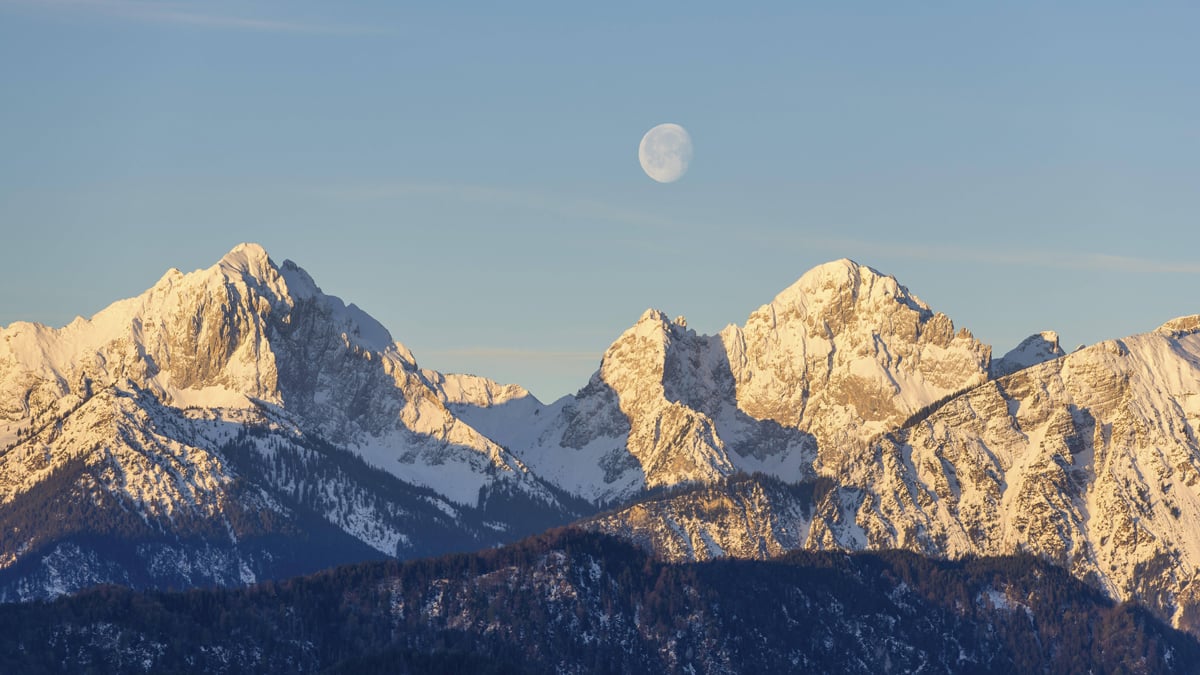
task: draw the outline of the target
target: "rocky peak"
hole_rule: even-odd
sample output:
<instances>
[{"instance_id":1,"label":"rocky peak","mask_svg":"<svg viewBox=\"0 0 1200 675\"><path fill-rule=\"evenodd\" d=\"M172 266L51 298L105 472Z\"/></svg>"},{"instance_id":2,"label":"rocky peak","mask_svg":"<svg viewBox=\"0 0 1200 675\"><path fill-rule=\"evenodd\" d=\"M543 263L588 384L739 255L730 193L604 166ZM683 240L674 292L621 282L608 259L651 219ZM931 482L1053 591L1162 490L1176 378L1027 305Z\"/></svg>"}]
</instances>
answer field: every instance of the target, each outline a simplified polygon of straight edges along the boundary
<instances>
[{"instance_id":1,"label":"rocky peak","mask_svg":"<svg viewBox=\"0 0 1200 675\"><path fill-rule=\"evenodd\" d=\"M707 482L732 473L733 468L711 419L705 414L669 397L665 388L670 355L682 345L686 346L697 339L695 333L660 311L650 308L610 346L603 357L599 373L565 411L569 419L563 438L575 439L569 444L581 447L602 436L622 436L620 452L627 460L605 459L610 468L606 470L606 483L626 484L628 476L644 477L645 488L695 481Z\"/></svg>"},{"instance_id":2,"label":"rocky peak","mask_svg":"<svg viewBox=\"0 0 1200 675\"><path fill-rule=\"evenodd\" d=\"M248 275L258 279L267 279L269 275L277 274L278 270L266 251L261 245L254 243L239 243L217 262L217 267L230 273Z\"/></svg>"},{"instance_id":3,"label":"rocky peak","mask_svg":"<svg viewBox=\"0 0 1200 675\"><path fill-rule=\"evenodd\" d=\"M776 317L800 315L811 319L810 326L819 331L827 327L835 331L843 327L852 307L857 311L886 310L890 305L899 304L912 310L920 317L931 314L928 307L913 296L891 276L845 258L820 265L802 275L799 280L778 294L771 303L759 311L770 308Z\"/></svg>"},{"instance_id":4,"label":"rocky peak","mask_svg":"<svg viewBox=\"0 0 1200 675\"><path fill-rule=\"evenodd\" d=\"M624 332L606 351L601 362L600 373L602 380L612 388L622 400L627 401L661 398L663 366L668 346L677 327L669 321L666 314L656 309L648 309L639 318L635 324Z\"/></svg>"},{"instance_id":5,"label":"rocky peak","mask_svg":"<svg viewBox=\"0 0 1200 675\"><path fill-rule=\"evenodd\" d=\"M636 407L647 401L658 401L664 397L664 388L670 390L691 389L695 383L696 351L716 339L700 335L686 326L686 320L681 316L671 320L665 312L648 308L633 326L628 329L609 347L602 359L600 373L602 381L612 388L622 402L622 408ZM678 401L684 397L673 395L667 397L672 401Z\"/></svg>"},{"instance_id":6,"label":"rocky peak","mask_svg":"<svg viewBox=\"0 0 1200 675\"><path fill-rule=\"evenodd\" d=\"M608 422L604 436L624 435L627 452L639 463L648 486L691 480L707 481L736 469L767 472L792 480L812 475L814 452L847 458L874 436L897 425L930 404L986 380L991 349L910 294L896 279L846 259L818 266L751 315L744 327L730 326L716 336L700 336L681 319L671 320L665 312L649 309L606 350L599 373L564 412L570 447L582 447L600 437L593 420L625 418L630 426Z\"/></svg>"},{"instance_id":7,"label":"rocky peak","mask_svg":"<svg viewBox=\"0 0 1200 675\"><path fill-rule=\"evenodd\" d=\"M515 384L504 384L479 376L467 374L445 374L431 370L421 370L422 375L428 380L442 402L449 405L464 405L485 408L502 405L515 401L527 399L534 405L540 405L536 398L522 386Z\"/></svg>"},{"instance_id":8,"label":"rocky peak","mask_svg":"<svg viewBox=\"0 0 1200 675\"><path fill-rule=\"evenodd\" d=\"M274 419L359 453L365 460L414 484L432 487L460 503L476 503L484 487L523 492L549 504L555 501L518 460L450 412L448 403L471 401L494 405L528 397L527 408L538 405L525 390L475 378L421 372L407 349L395 342L385 328L359 308L322 292L307 272L289 260L277 266L261 246L241 243L211 267L184 274L172 269L142 295L112 304L90 320L81 319L58 331L34 325L4 332L0 345L0 420L6 421L2 444L53 416L63 415L99 391L139 392L171 409L204 410L206 414L239 418L266 408Z\"/></svg>"},{"instance_id":9,"label":"rocky peak","mask_svg":"<svg viewBox=\"0 0 1200 675\"><path fill-rule=\"evenodd\" d=\"M396 352L411 368L413 359L407 349L395 342L388 331L375 319L352 303L347 305L339 297L325 294L308 273L293 261L287 260L277 266L259 244L243 243L235 247L211 268L182 277L185 282L195 277L194 285L208 287L208 292L228 295L229 304L242 303L248 311L266 318L273 314L281 334L291 333L296 322L305 322L313 329L323 325L353 348L369 352ZM222 285L234 288L222 290Z\"/></svg>"},{"instance_id":10,"label":"rocky peak","mask_svg":"<svg viewBox=\"0 0 1200 675\"><path fill-rule=\"evenodd\" d=\"M991 369L992 377L1001 377L1034 365L1058 358L1066 354L1059 344L1059 335L1053 331L1044 331L1025 338L1017 347L1008 352L1002 357L992 362Z\"/></svg>"},{"instance_id":11,"label":"rocky peak","mask_svg":"<svg viewBox=\"0 0 1200 675\"><path fill-rule=\"evenodd\" d=\"M391 387L415 377L416 365L407 349L393 341L387 330L359 308L323 293L307 273L290 260L278 267L260 245L245 243L236 246L211 267L184 274L172 268L142 295L114 303L88 320L79 319L62 329L20 330L19 340L6 342L8 366L0 379L24 382L4 389L16 400L23 400L30 388L51 390L49 398L65 395L84 382L88 389L119 385L127 380L175 405L244 407L253 399L282 404L286 396L295 412L314 412L337 419L361 417L364 409L381 406L394 414L395 403L367 405L363 388ZM322 403L330 390L342 388L341 375L358 384L339 402ZM334 415L330 407L349 408Z\"/></svg>"},{"instance_id":12,"label":"rocky peak","mask_svg":"<svg viewBox=\"0 0 1200 675\"><path fill-rule=\"evenodd\" d=\"M737 388L738 406L752 417L775 421L784 426L813 431L823 445L857 442L898 423L922 407L945 396L986 379L991 350L964 331L955 332L951 319L935 312L892 277L845 259L816 267L750 316L744 328L732 327L722 333Z\"/></svg>"},{"instance_id":13,"label":"rocky peak","mask_svg":"<svg viewBox=\"0 0 1200 675\"><path fill-rule=\"evenodd\" d=\"M291 295L297 299L308 298L324 295L320 288L306 271L290 259L286 259L279 268L279 273L284 277Z\"/></svg>"},{"instance_id":14,"label":"rocky peak","mask_svg":"<svg viewBox=\"0 0 1200 675\"><path fill-rule=\"evenodd\" d=\"M1200 315L1188 315L1169 320L1157 328L1155 332L1167 334L1174 334L1181 335L1200 331Z\"/></svg>"}]
</instances>

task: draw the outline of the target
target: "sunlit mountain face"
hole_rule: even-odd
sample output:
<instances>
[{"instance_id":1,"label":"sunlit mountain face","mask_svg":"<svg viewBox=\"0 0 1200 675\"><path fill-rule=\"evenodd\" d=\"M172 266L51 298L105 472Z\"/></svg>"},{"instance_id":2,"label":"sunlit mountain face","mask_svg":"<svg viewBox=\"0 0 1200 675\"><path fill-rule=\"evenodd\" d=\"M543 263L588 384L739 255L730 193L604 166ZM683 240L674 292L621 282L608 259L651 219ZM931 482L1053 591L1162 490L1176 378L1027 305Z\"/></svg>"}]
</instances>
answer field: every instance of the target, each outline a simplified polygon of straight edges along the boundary
<instances>
[{"instance_id":1,"label":"sunlit mountain face","mask_svg":"<svg viewBox=\"0 0 1200 675\"><path fill-rule=\"evenodd\" d=\"M9 602L53 598L103 584L149 589L243 586L368 560L407 559L494 547L565 524L631 542L660 565L727 559L770 560L798 551L907 551L935 561L1018 555L1063 569L1104 602L1134 602L1176 629L1199 631L1196 561L1200 559L1200 449L1194 429L1200 414L1200 319L1184 316L1145 334L1099 343L1065 355L1052 331L1032 336L1001 357L888 275L846 259L813 268L742 322L705 336L660 310L648 310L606 350L594 375L574 395L544 404L518 385L423 369L414 355L363 310L323 291L295 262L275 263L261 247L245 243L208 268L185 274L171 269L148 291L58 329L18 322L0 332L0 596ZM1007 594L995 611L1025 602Z\"/></svg>"}]
</instances>

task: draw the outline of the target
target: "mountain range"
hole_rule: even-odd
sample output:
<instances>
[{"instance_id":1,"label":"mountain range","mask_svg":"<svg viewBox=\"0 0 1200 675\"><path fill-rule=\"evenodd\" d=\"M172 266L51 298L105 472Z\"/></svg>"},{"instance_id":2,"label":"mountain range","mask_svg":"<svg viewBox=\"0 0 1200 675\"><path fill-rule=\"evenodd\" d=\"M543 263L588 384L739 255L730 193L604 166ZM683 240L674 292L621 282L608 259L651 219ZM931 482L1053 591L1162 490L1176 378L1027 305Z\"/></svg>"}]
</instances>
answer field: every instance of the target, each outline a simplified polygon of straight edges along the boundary
<instances>
[{"instance_id":1,"label":"mountain range","mask_svg":"<svg viewBox=\"0 0 1200 675\"><path fill-rule=\"evenodd\" d=\"M648 310L607 349L593 377L575 394L546 405L517 385L422 369L412 354L364 311L324 292L291 260L278 265L257 245L242 243L212 267L187 274L171 269L148 291L58 329L18 322L0 332L0 599L46 599L102 583L151 588L243 585L376 558L411 558L492 547L566 523L633 542L663 560L768 559L794 551L904 550L946 560L1027 554L1056 565L1115 601L1139 601L1163 622L1200 635L1200 444L1200 317L1177 318L1147 333L1063 353L1053 332L1037 333L1001 357L889 276L845 259L815 267L740 324L706 337L659 310Z\"/></svg>"}]
</instances>

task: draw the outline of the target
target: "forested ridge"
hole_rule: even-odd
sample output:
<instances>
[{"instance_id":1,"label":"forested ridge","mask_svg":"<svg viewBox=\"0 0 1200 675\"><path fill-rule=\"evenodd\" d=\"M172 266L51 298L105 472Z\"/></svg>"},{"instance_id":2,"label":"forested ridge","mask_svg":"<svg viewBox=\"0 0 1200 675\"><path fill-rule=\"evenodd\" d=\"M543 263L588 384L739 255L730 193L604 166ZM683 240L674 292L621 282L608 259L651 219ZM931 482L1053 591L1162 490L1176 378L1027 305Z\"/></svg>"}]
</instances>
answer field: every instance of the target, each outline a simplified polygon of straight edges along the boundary
<instances>
[{"instance_id":1,"label":"forested ridge","mask_svg":"<svg viewBox=\"0 0 1200 675\"><path fill-rule=\"evenodd\" d=\"M795 552L771 561L726 560L670 565L612 537L562 528L502 548L407 562L388 561L344 566L309 576L242 589L143 593L108 585L51 602L0 606L0 672L617 672L912 672L1188 673L1200 671L1200 644L1161 623L1137 605L1117 604L1055 567L1026 556L936 562L907 552L860 553Z\"/></svg>"}]
</instances>

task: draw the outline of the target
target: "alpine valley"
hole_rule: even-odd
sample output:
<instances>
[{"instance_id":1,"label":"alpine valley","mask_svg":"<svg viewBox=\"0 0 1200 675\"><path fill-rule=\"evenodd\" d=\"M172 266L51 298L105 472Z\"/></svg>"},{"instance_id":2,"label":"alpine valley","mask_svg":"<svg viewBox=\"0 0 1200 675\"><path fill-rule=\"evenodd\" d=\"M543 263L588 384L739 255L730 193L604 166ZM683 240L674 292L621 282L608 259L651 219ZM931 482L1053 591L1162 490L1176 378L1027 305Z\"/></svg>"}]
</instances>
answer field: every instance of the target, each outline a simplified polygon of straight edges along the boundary
<instances>
[{"instance_id":1,"label":"alpine valley","mask_svg":"<svg viewBox=\"0 0 1200 675\"><path fill-rule=\"evenodd\" d=\"M885 274L844 259L812 269L740 324L706 337L658 310L648 310L607 349L594 375L577 393L546 405L519 386L422 369L410 352L364 311L325 292L291 260L276 264L259 245L241 244L210 268L186 274L171 269L147 291L59 329L21 322L0 330L0 600L49 600L103 583L141 590L247 585L375 559L410 559L491 548L573 522L573 529L551 541L627 542L641 549L638 570L675 563L680 575L717 574L699 563L717 558L807 560L826 570L842 552L903 550L945 566L978 559L1032 560L1040 579L1060 567L1099 602L1137 602L1163 623L1200 636L1200 317L1177 318L1148 333L1063 352L1053 331L1034 335L1001 357ZM996 645L956 663L958 647L939 643L903 662L1007 668L1017 656ZM537 569L564 569L577 580L596 582L604 555L548 557L539 539ZM860 558L840 573L862 580L868 568L904 566L905 553ZM630 605L628 655L648 628ZM937 604L937 622L968 628L952 605ZM898 584L879 591L892 599L914 592ZM1006 603L977 588L990 611ZM412 589L393 595L425 604Z\"/></svg>"}]
</instances>

